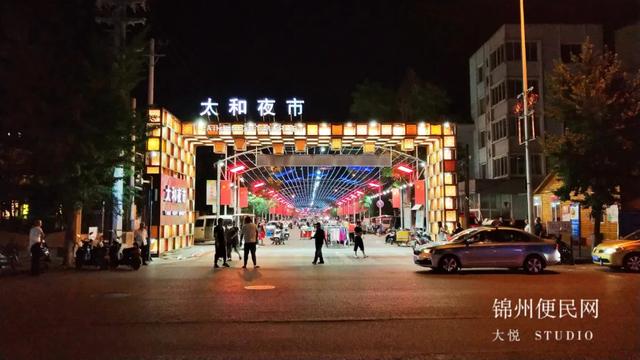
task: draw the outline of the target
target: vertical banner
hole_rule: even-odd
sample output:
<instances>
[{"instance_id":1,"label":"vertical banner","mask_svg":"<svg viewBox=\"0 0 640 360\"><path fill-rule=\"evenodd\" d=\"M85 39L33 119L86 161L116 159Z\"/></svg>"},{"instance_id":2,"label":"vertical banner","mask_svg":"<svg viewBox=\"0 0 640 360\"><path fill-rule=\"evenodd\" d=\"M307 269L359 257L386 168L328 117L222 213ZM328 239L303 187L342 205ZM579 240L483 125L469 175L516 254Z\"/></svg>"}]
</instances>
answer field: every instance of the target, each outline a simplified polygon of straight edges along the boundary
<instances>
[{"instance_id":1,"label":"vertical banner","mask_svg":"<svg viewBox=\"0 0 640 360\"><path fill-rule=\"evenodd\" d=\"M400 200L401 202L400 195L400 189L398 189L394 188L393 190L392 188L392 204L393 208L400 208Z\"/></svg>"},{"instance_id":2,"label":"vertical banner","mask_svg":"<svg viewBox=\"0 0 640 360\"><path fill-rule=\"evenodd\" d=\"M206 183L206 205L215 205L217 196L216 180L207 180Z\"/></svg>"},{"instance_id":3,"label":"vertical banner","mask_svg":"<svg viewBox=\"0 0 640 360\"><path fill-rule=\"evenodd\" d=\"M240 187L239 190L239 201L238 205L240 209L248 207L248 188L246 187Z\"/></svg>"},{"instance_id":4,"label":"vertical banner","mask_svg":"<svg viewBox=\"0 0 640 360\"><path fill-rule=\"evenodd\" d=\"M425 205L425 180L416 180L414 183L414 198L415 196L414 203L416 205Z\"/></svg>"},{"instance_id":5,"label":"vertical banner","mask_svg":"<svg viewBox=\"0 0 640 360\"><path fill-rule=\"evenodd\" d=\"M223 205L232 205L232 196L231 181L227 180L221 180L220 183L220 204Z\"/></svg>"}]
</instances>

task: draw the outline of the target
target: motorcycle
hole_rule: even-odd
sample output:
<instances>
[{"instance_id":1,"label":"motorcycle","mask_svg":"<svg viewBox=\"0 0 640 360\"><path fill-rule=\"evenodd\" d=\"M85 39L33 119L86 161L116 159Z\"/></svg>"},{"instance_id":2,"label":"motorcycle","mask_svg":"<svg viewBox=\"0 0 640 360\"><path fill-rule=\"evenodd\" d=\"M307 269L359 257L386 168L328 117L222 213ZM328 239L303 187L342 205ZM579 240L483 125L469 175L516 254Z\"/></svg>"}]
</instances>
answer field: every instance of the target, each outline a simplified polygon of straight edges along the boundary
<instances>
[{"instance_id":1,"label":"motorcycle","mask_svg":"<svg viewBox=\"0 0 640 360\"><path fill-rule=\"evenodd\" d=\"M411 244L413 248L418 247L416 246L424 245L432 241L431 237L425 230L421 229L416 229L414 233L412 235L412 242Z\"/></svg>"},{"instance_id":2,"label":"motorcycle","mask_svg":"<svg viewBox=\"0 0 640 360\"><path fill-rule=\"evenodd\" d=\"M561 264L575 265L575 261L573 257L572 250L565 242L561 240L561 236L557 236L556 239L556 245L561 257Z\"/></svg>"},{"instance_id":3,"label":"motorcycle","mask_svg":"<svg viewBox=\"0 0 640 360\"><path fill-rule=\"evenodd\" d=\"M120 265L126 265L131 267L135 270L138 270L142 264L141 251L137 243L134 243L133 247L123 248L122 244L117 237L112 242L112 243L109 249L109 264L112 269L116 268Z\"/></svg>"},{"instance_id":4,"label":"motorcycle","mask_svg":"<svg viewBox=\"0 0 640 360\"><path fill-rule=\"evenodd\" d=\"M4 248L0 250L0 269L10 268L13 273L20 265L19 254L17 249L14 244L9 244Z\"/></svg>"},{"instance_id":5,"label":"motorcycle","mask_svg":"<svg viewBox=\"0 0 640 360\"><path fill-rule=\"evenodd\" d=\"M76 269L80 269L84 266L93 266L97 267L101 270L107 269L106 249L101 241L95 247L92 243L92 240L88 239L82 241L82 245L78 248L75 254L75 265Z\"/></svg>"},{"instance_id":6,"label":"motorcycle","mask_svg":"<svg viewBox=\"0 0 640 360\"><path fill-rule=\"evenodd\" d=\"M36 243L31 246L30 250L32 258L31 265L31 271L33 275L37 275L42 270L47 270L51 261L50 256L50 252L45 240L43 239L38 243Z\"/></svg>"}]
</instances>

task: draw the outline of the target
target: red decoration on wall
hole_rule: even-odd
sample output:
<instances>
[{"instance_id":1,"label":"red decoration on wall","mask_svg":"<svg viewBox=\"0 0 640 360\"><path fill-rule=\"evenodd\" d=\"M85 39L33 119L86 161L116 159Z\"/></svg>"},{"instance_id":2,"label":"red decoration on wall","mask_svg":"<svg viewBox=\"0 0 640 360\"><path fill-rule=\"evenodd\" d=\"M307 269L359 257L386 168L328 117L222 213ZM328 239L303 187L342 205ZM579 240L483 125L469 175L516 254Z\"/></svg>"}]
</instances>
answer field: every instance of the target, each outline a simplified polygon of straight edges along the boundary
<instances>
[{"instance_id":1,"label":"red decoration on wall","mask_svg":"<svg viewBox=\"0 0 640 360\"><path fill-rule=\"evenodd\" d=\"M416 180L414 183L414 194L415 198L414 201L415 205L425 205L425 180Z\"/></svg>"}]
</instances>

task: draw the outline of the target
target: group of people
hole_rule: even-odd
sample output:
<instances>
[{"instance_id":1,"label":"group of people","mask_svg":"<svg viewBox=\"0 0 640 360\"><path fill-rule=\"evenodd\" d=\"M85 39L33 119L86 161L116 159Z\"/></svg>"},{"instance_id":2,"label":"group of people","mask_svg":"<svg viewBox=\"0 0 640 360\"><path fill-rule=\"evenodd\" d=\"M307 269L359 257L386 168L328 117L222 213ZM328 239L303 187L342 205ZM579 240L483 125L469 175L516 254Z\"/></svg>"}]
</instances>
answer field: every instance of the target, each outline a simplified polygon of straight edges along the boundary
<instances>
[{"instance_id":1,"label":"group of people","mask_svg":"<svg viewBox=\"0 0 640 360\"><path fill-rule=\"evenodd\" d=\"M219 268L218 262L221 258L223 267L231 267L228 263L231 259L231 255L232 251L238 255L238 259L241 260L241 256L238 247L244 244L244 263L242 268L246 268L249 256L250 254L255 269L258 268L256 257L256 250L258 239L260 235L260 231L249 216L245 217L241 230L232 224L225 229L224 220L219 218L214 229L215 248L214 263L214 268Z\"/></svg>"}]
</instances>

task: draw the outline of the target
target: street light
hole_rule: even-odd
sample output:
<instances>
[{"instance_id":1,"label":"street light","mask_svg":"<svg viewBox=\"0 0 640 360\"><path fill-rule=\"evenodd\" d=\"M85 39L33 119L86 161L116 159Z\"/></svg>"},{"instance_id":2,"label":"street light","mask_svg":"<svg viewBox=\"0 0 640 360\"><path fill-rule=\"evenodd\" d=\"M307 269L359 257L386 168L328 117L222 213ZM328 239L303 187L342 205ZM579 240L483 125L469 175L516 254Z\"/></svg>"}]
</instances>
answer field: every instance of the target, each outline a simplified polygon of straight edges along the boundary
<instances>
[{"instance_id":1,"label":"street light","mask_svg":"<svg viewBox=\"0 0 640 360\"><path fill-rule=\"evenodd\" d=\"M529 224L529 231L533 233L533 205L531 179L531 172L529 148L529 134L527 94L528 90L527 68L525 27L524 10L524 0L519 0L520 8L521 52L522 71L523 81L522 79L523 89L523 118L525 138L525 161L526 181L527 203L527 216Z\"/></svg>"}]
</instances>

